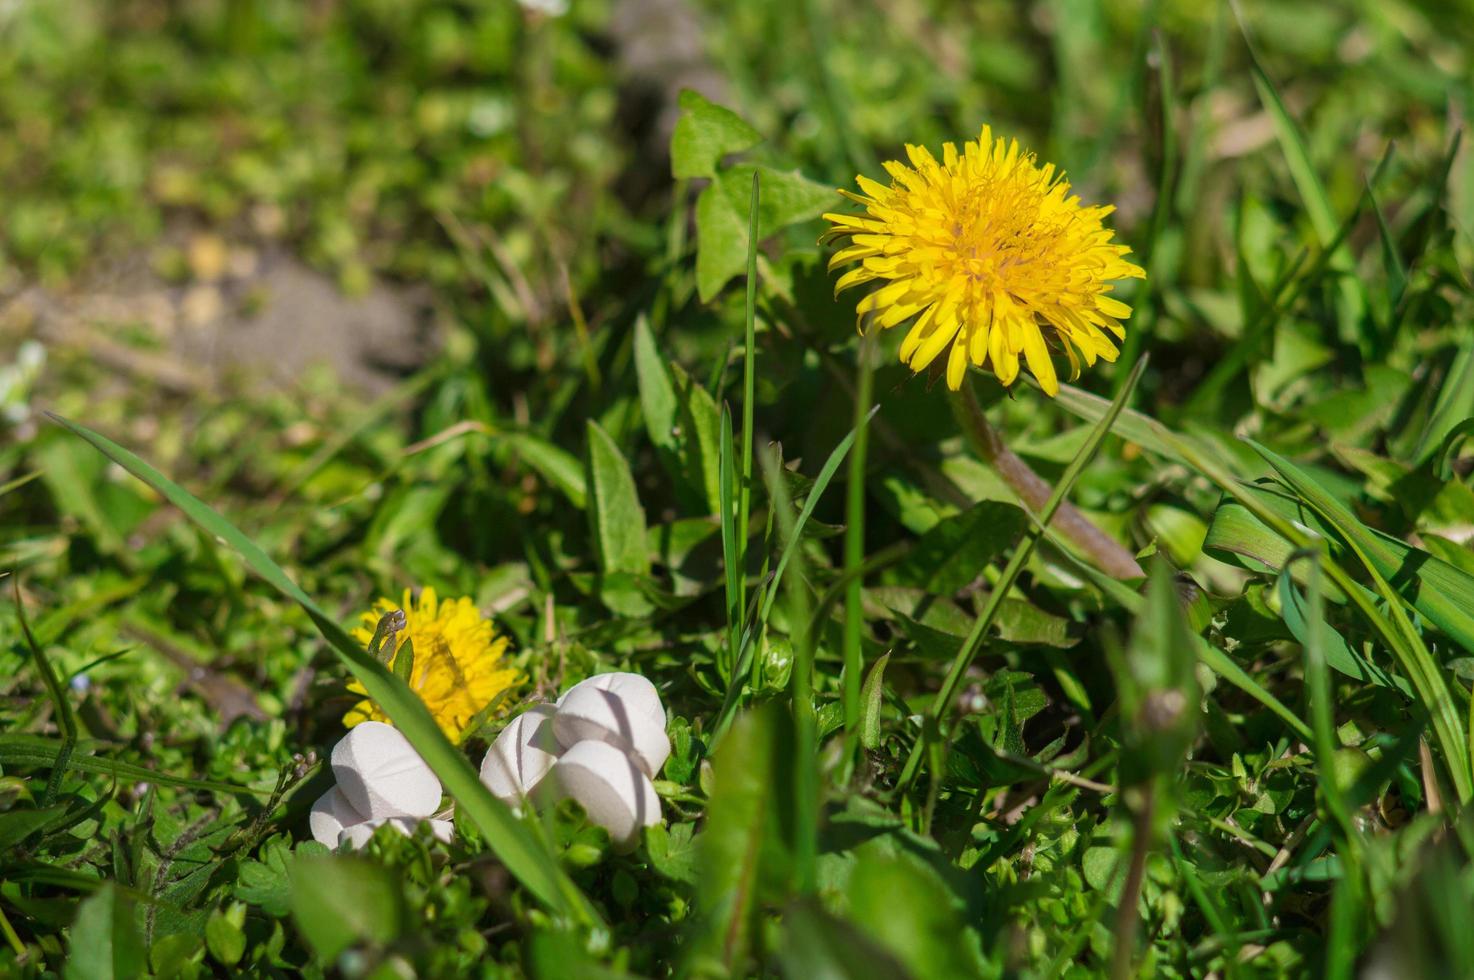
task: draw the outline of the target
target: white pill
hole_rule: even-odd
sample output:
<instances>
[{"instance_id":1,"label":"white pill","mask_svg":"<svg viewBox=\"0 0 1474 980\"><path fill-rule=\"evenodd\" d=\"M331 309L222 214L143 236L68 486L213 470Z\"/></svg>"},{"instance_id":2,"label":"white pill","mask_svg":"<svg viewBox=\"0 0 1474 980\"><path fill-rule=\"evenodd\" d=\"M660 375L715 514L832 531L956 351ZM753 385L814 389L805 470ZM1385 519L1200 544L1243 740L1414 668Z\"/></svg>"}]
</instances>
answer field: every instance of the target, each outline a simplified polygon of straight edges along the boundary
<instances>
[{"instance_id":1,"label":"white pill","mask_svg":"<svg viewBox=\"0 0 1474 980\"><path fill-rule=\"evenodd\" d=\"M590 740L577 743L565 751L549 774L543 795L552 799L572 798L582 806L591 822L605 829L618 849L631 849L637 842L641 828L661 822L660 801L649 778L634 760L616 747L604 741Z\"/></svg>"},{"instance_id":2,"label":"white pill","mask_svg":"<svg viewBox=\"0 0 1474 980\"><path fill-rule=\"evenodd\" d=\"M453 821L436 819L421 820L413 818L389 818L388 824L408 836L413 836L418 826L422 823L428 824L433 837L445 843L450 843L454 837L454 826Z\"/></svg>"},{"instance_id":3,"label":"white pill","mask_svg":"<svg viewBox=\"0 0 1474 980\"><path fill-rule=\"evenodd\" d=\"M542 704L528 709L510 722L487 751L480 770L481 781L504 803L515 805L532 792L558 758L559 748L553 730L554 705Z\"/></svg>"},{"instance_id":4,"label":"white pill","mask_svg":"<svg viewBox=\"0 0 1474 980\"><path fill-rule=\"evenodd\" d=\"M442 792L439 780L415 751L403 734L391 726L377 722L362 722L354 727L333 749L331 762L339 787L349 804L368 820L400 816L428 817L439 808Z\"/></svg>"},{"instance_id":5,"label":"white pill","mask_svg":"<svg viewBox=\"0 0 1474 980\"><path fill-rule=\"evenodd\" d=\"M639 762L647 777L653 778L670 755L671 745L665 730L666 715L654 685L640 674L615 673L596 676L573 687L560 699L553 724L558 743L565 749L587 740L603 741L633 755Z\"/></svg>"},{"instance_id":6,"label":"white pill","mask_svg":"<svg viewBox=\"0 0 1474 980\"><path fill-rule=\"evenodd\" d=\"M338 844L340 832L346 827L363 822L366 818L352 807L339 788L335 786L316 801L309 814L309 827L314 839L328 847L333 847Z\"/></svg>"},{"instance_id":7,"label":"white pill","mask_svg":"<svg viewBox=\"0 0 1474 980\"><path fill-rule=\"evenodd\" d=\"M378 827L386 825L406 836L413 836L420 823L428 823L435 838L447 843L451 842L454 836L453 822L448 820L421 820L417 818L396 817L384 819L369 820L346 827L340 833L336 840L337 845L356 850L365 846L373 836Z\"/></svg>"},{"instance_id":8,"label":"white pill","mask_svg":"<svg viewBox=\"0 0 1474 980\"><path fill-rule=\"evenodd\" d=\"M367 821L347 827L342 830L337 841L338 846L356 850L360 849L365 846L372 837L377 827L383 821Z\"/></svg>"}]
</instances>

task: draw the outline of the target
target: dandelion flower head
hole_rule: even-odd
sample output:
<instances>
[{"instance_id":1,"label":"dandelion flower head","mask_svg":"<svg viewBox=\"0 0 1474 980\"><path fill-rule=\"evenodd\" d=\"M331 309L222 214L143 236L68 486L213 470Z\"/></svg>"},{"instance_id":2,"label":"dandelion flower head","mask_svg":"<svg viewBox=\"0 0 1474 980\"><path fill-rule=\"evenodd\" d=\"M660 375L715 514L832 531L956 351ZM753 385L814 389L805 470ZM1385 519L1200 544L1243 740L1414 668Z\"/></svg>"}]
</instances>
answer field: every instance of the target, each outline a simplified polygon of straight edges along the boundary
<instances>
[{"instance_id":1,"label":"dandelion flower head","mask_svg":"<svg viewBox=\"0 0 1474 980\"><path fill-rule=\"evenodd\" d=\"M990 366L1004 386L1017 380L1021 358L1050 397L1059 391L1051 350L1067 357L1072 378L1098 358L1114 362L1131 308L1110 295L1114 280L1145 277L1144 270L1126 259L1129 252L1101 222L1114 208L1083 205L1053 164L1040 165L1017 142L996 138L986 125L977 141L968 141L960 153L953 143L944 144L940 163L925 147L907 145L909 164L887 161L890 187L860 175L856 180L864 193L840 192L865 207L865 215L825 214L831 225L825 240L847 239L847 244L831 258L830 269L854 263L836 283L836 292L875 280L884 283L859 301L856 311L884 329L910 321L899 358L919 374L946 350L946 383L958 390L968 365Z\"/></svg>"},{"instance_id":2,"label":"dandelion flower head","mask_svg":"<svg viewBox=\"0 0 1474 980\"><path fill-rule=\"evenodd\" d=\"M353 637L366 646L371 643L382 616L401 608L405 614L405 626L392 639L393 651L389 664L391 671L407 640L412 642L412 668L408 685L420 696L447 737L456 742L464 738L472 721L502 694L520 682L518 671L502 663L510 642L497 634L491 621L480 614L470 597L440 601L432 588L422 589L417 601L407 589L401 605L382 597L361 618L361 625L353 631ZM348 689L365 697L344 716L344 725L350 727L364 721L391 722L380 706L367 697L363 686L354 680Z\"/></svg>"}]
</instances>

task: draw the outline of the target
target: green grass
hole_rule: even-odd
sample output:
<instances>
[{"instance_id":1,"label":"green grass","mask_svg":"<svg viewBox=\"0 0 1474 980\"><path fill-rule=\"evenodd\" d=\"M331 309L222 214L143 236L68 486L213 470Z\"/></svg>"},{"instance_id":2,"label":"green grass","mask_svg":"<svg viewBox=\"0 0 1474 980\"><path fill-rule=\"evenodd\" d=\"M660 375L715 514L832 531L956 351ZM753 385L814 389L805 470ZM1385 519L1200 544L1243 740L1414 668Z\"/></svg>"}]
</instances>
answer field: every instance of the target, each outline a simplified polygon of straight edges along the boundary
<instances>
[{"instance_id":1,"label":"green grass","mask_svg":"<svg viewBox=\"0 0 1474 980\"><path fill-rule=\"evenodd\" d=\"M630 0L589 0L562 17L533 16L514 3L234 0L182 5L61 0L0 11L0 643L0 975L1081 976L1474 975L1474 942L1461 920L1474 895L1474 383L1474 158L1459 130L1474 94L1470 21L1443 4L891 3L693 3L699 43L688 52L670 15L632 21ZM1121 292L1137 308L1121 363L1097 366L1055 398L969 376L989 421L1036 471L1141 559L1147 582L1115 582L1080 562L1044 513L1026 514L960 431L944 388L898 364L899 331L858 338L850 295L835 302L817 215L904 144L971 138L985 121L1064 168L1087 201L1117 204L1111 223L1151 273ZM370 400L316 371L275 392L232 377L186 396L150 371L170 338L104 316L87 326L136 356L118 358L23 312L107 289L112 269L142 266L174 290L197 286L186 243L203 229L233 245L296 256L354 295L376 284L422 291L444 342ZM674 750L658 782L667 820L624 854L572 807L519 819L482 790L468 768L518 705L608 668L643 672L663 693ZM412 694L343 632L376 597L422 586L473 598L511 638L526 684L460 752L442 738ZM456 842L380 835L361 856L330 856L306 831L357 676L437 769L456 804ZM722 86L715 102L674 91L695 60ZM635 40L672 53L672 65L629 68Z\"/></svg>"}]
</instances>

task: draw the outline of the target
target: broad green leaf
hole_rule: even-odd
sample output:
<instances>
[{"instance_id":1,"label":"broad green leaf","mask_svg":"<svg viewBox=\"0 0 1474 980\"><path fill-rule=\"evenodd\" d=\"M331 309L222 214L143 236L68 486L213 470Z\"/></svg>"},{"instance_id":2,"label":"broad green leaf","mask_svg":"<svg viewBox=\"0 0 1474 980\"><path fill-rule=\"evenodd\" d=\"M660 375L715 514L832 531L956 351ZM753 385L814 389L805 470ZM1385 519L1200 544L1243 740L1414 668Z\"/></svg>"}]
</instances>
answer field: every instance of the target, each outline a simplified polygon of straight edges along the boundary
<instances>
[{"instance_id":1,"label":"broad green leaf","mask_svg":"<svg viewBox=\"0 0 1474 980\"><path fill-rule=\"evenodd\" d=\"M584 469L576 457L557 446L531 433L512 430L495 432L494 439L516 455L565 496L576 508L583 509L586 505L587 491Z\"/></svg>"},{"instance_id":2,"label":"broad green leaf","mask_svg":"<svg viewBox=\"0 0 1474 980\"><path fill-rule=\"evenodd\" d=\"M320 960L331 963L345 950L356 943L382 948L397 939L405 925L404 901L396 877L385 867L357 857L297 855L290 866L291 907L294 920Z\"/></svg>"},{"instance_id":3,"label":"broad green leaf","mask_svg":"<svg viewBox=\"0 0 1474 980\"><path fill-rule=\"evenodd\" d=\"M735 975L743 975L753 931L761 925L759 911L763 903L782 893L791 869L775 794L792 783L791 739L785 738L787 718L770 705L738 717L716 748L712 766L712 786L704 829L696 839L701 874L695 896L706 928L701 941L693 944L692 953L718 958Z\"/></svg>"},{"instance_id":4,"label":"broad green leaf","mask_svg":"<svg viewBox=\"0 0 1474 980\"><path fill-rule=\"evenodd\" d=\"M671 148L672 175L676 178L713 178L716 174L716 167L724 156L744 151L762 141L762 136L733 111L711 102L693 90L683 89L678 98L682 113L672 133Z\"/></svg>"},{"instance_id":5,"label":"broad green leaf","mask_svg":"<svg viewBox=\"0 0 1474 980\"><path fill-rule=\"evenodd\" d=\"M761 193L758 205L758 240L766 239L789 225L814 218L835 206L837 197L833 187L810 180L796 171L782 171L763 166L741 164L722 171L718 179L729 205L735 213L745 215L749 210L753 173L760 173Z\"/></svg>"},{"instance_id":6,"label":"broad green leaf","mask_svg":"<svg viewBox=\"0 0 1474 980\"><path fill-rule=\"evenodd\" d=\"M447 740L422 701L362 648L348 633L307 595L259 547L226 520L128 450L78 424L53 415L56 420L164 496L196 524L236 550L250 567L274 588L300 605L345 665L402 732L442 782L446 790L512 874L543 904L597 923L597 913L557 865L546 848L514 814L488 791L465 756Z\"/></svg>"},{"instance_id":7,"label":"broad green leaf","mask_svg":"<svg viewBox=\"0 0 1474 980\"><path fill-rule=\"evenodd\" d=\"M710 302L728 281L742 272L746 262L748 236L743 216L734 208L719 184L714 182L703 189L698 197L695 211L697 235L696 277L699 297L704 302Z\"/></svg>"},{"instance_id":8,"label":"broad green leaf","mask_svg":"<svg viewBox=\"0 0 1474 980\"><path fill-rule=\"evenodd\" d=\"M671 363L670 367L677 396L681 402L683 425L689 427L690 435L686 440L683 458L688 480L704 489L709 514L717 514L720 510L721 495L720 484L720 442L721 434L720 411L712 395L677 364Z\"/></svg>"},{"instance_id":9,"label":"broad green leaf","mask_svg":"<svg viewBox=\"0 0 1474 980\"><path fill-rule=\"evenodd\" d=\"M722 171L714 182L702 190L696 205L697 243L697 284L701 301L708 302L733 278L745 270L748 257L748 216L753 175L759 172L762 187L758 212L758 239L766 239L788 225L815 217L834 203L834 189L809 180L798 173L748 165L741 165Z\"/></svg>"},{"instance_id":10,"label":"broad green leaf","mask_svg":"<svg viewBox=\"0 0 1474 980\"><path fill-rule=\"evenodd\" d=\"M642 412L647 430L662 465L677 484L683 501L694 506L697 512L714 512L715 479L708 485L705 461L706 450L715 448L716 408L704 390L694 389L691 380L660 352L643 314L636 322L633 347ZM699 421L696 415L709 408L710 415ZM702 396L706 397L707 404L692 404Z\"/></svg>"},{"instance_id":11,"label":"broad green leaf","mask_svg":"<svg viewBox=\"0 0 1474 980\"><path fill-rule=\"evenodd\" d=\"M218 962L227 967L235 966L245 953L247 938L243 928L245 908L244 903L235 903L230 911L218 909L211 914L206 924L205 931L206 944L211 956Z\"/></svg>"},{"instance_id":12,"label":"broad green leaf","mask_svg":"<svg viewBox=\"0 0 1474 980\"><path fill-rule=\"evenodd\" d=\"M957 978L978 977L984 974L978 938L964 923L962 902L930 867L913 858L864 852L845 889L849 916L864 934L900 960L916 978Z\"/></svg>"},{"instance_id":13,"label":"broad green leaf","mask_svg":"<svg viewBox=\"0 0 1474 980\"><path fill-rule=\"evenodd\" d=\"M888 980L910 980L922 976L908 971L902 961L877 944L866 930L829 912L816 900L803 900L789 907L783 917L782 941L776 952L787 980L848 980L865 977L884 977Z\"/></svg>"},{"instance_id":14,"label":"broad green leaf","mask_svg":"<svg viewBox=\"0 0 1474 980\"><path fill-rule=\"evenodd\" d=\"M641 406L647 431L652 442L663 455L674 459L679 443L680 404L675 392L667 361L658 351L646 317L642 313L635 323L633 346Z\"/></svg>"},{"instance_id":15,"label":"broad green leaf","mask_svg":"<svg viewBox=\"0 0 1474 980\"><path fill-rule=\"evenodd\" d=\"M147 963L145 947L135 920L134 904L119 887L110 882L104 884L81 904L70 932L69 953L63 975L69 980L131 980L145 975Z\"/></svg>"},{"instance_id":16,"label":"broad green leaf","mask_svg":"<svg viewBox=\"0 0 1474 980\"><path fill-rule=\"evenodd\" d=\"M592 499L589 511L600 568L607 574L621 572L642 576L649 573L649 558L644 511L640 504L629 465L615 442L596 421L587 422L589 484Z\"/></svg>"}]
</instances>

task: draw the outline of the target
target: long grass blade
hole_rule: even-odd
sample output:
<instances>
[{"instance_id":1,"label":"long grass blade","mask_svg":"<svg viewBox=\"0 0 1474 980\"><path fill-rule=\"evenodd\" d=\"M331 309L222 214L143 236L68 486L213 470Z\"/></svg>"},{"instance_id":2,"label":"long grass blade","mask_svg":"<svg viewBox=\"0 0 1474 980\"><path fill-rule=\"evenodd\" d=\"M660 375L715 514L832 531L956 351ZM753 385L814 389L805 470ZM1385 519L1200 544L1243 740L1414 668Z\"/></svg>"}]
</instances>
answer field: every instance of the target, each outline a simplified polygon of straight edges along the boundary
<instances>
[{"instance_id":1,"label":"long grass blade","mask_svg":"<svg viewBox=\"0 0 1474 980\"><path fill-rule=\"evenodd\" d=\"M865 555L865 518L868 423L871 412L875 331L869 328L868 320L858 346L858 372L854 408L854 431L855 447L849 461L846 494L846 524L844 546L844 567L847 579L845 606L842 687L845 726L848 732L855 734L860 718L860 690L863 667L862 643L863 617L862 597L863 576L860 571Z\"/></svg>"},{"instance_id":2,"label":"long grass blade","mask_svg":"<svg viewBox=\"0 0 1474 980\"><path fill-rule=\"evenodd\" d=\"M447 740L422 701L352 639L346 631L301 590L265 552L229 522L130 451L75 422L53 415L53 419L157 491L201 528L231 546L258 575L305 611L328 643L373 700L377 702L441 780L445 788L486 839L487 844L507 868L538 900L555 911L595 923L599 921L597 913L527 826L485 788L469 761Z\"/></svg>"},{"instance_id":3,"label":"long grass blade","mask_svg":"<svg viewBox=\"0 0 1474 980\"><path fill-rule=\"evenodd\" d=\"M942 720L946 718L967 669L971 664L1006 597L1055 513L1096 452L1132 394L1149 359L1144 355L1135 365L1126 384L1117 394L1106 413L1095 425L1090 435L1071 461L1041 512L1031 516L1036 523L1034 529L1015 549L1008 564L991 590L985 606L954 658L941 688L933 701L930 713L931 724L924 727L922 737L917 739L898 782L899 787L906 790L914 783L930 743L929 733L940 730Z\"/></svg>"}]
</instances>

